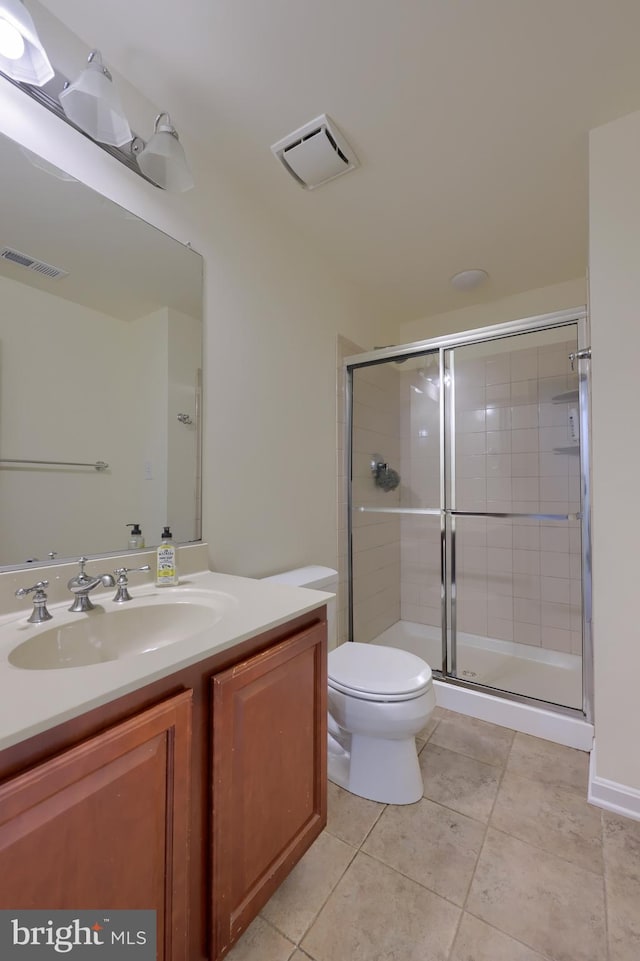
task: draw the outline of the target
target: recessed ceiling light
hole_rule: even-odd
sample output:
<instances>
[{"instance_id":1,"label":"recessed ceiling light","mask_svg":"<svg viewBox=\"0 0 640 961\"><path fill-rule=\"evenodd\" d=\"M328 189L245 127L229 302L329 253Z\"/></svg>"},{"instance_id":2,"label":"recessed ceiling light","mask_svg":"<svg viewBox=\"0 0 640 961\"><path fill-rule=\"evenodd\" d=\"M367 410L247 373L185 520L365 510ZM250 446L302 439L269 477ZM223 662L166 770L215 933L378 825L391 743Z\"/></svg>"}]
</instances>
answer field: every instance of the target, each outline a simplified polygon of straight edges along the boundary
<instances>
[{"instance_id":1,"label":"recessed ceiling light","mask_svg":"<svg viewBox=\"0 0 640 961\"><path fill-rule=\"evenodd\" d=\"M481 269L468 269L459 272L452 276L450 280L451 285L458 291L469 291L479 286L488 279L488 273Z\"/></svg>"}]
</instances>

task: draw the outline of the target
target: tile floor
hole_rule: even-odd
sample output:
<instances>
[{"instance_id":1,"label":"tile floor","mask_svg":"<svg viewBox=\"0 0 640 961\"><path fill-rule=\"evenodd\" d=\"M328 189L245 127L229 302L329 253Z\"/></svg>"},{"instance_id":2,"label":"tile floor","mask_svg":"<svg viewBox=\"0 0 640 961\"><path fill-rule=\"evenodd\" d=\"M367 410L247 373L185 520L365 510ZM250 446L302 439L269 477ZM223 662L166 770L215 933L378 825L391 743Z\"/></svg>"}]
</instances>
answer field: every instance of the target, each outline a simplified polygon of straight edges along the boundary
<instances>
[{"instance_id":1,"label":"tile floor","mask_svg":"<svg viewBox=\"0 0 640 961\"><path fill-rule=\"evenodd\" d=\"M437 708L418 741L425 786L425 796L414 805L392 807L358 798L329 783L329 825L227 957L231 961L539 961L638 961L640 957L640 823L607 813L586 803L588 755L580 752Z\"/></svg>"}]
</instances>

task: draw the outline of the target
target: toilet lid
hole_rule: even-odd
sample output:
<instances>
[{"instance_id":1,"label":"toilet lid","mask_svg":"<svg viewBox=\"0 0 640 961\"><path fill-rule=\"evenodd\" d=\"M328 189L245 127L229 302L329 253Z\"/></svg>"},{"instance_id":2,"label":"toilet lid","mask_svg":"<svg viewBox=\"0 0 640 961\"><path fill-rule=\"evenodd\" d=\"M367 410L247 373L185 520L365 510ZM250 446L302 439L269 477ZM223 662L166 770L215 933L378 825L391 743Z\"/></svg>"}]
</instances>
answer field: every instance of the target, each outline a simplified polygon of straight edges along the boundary
<instances>
[{"instance_id":1,"label":"toilet lid","mask_svg":"<svg viewBox=\"0 0 640 961\"><path fill-rule=\"evenodd\" d=\"M432 673L429 664L410 652L378 645L348 642L330 652L328 658L328 669L329 687L364 698L373 696L396 700L414 698L423 693L432 684Z\"/></svg>"}]
</instances>

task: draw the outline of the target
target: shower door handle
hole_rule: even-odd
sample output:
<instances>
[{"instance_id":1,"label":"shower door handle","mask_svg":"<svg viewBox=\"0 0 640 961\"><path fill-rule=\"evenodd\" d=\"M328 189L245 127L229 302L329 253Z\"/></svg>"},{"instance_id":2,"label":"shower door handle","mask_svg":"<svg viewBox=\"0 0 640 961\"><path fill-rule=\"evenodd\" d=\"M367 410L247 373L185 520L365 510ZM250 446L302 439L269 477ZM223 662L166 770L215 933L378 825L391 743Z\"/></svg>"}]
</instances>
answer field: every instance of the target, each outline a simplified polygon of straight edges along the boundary
<instances>
[{"instance_id":1,"label":"shower door handle","mask_svg":"<svg viewBox=\"0 0 640 961\"><path fill-rule=\"evenodd\" d=\"M575 371L575 361L577 360L586 359L591 360L591 348L587 347L568 354L569 358L572 372Z\"/></svg>"},{"instance_id":2,"label":"shower door handle","mask_svg":"<svg viewBox=\"0 0 640 961\"><path fill-rule=\"evenodd\" d=\"M578 521L582 519L584 513L580 512L565 514L529 513L495 512L479 511L469 511L445 508L443 512L448 515L454 517L485 517L506 519L515 518L519 518L543 521Z\"/></svg>"},{"instance_id":3,"label":"shower door handle","mask_svg":"<svg viewBox=\"0 0 640 961\"><path fill-rule=\"evenodd\" d=\"M421 516L478 517L486 517L507 519L512 518L519 518L546 521L580 521L583 517L583 511L567 514L529 513L496 512L478 511L469 511L446 508L415 508L393 507L389 508L361 506L355 506L353 510L362 513L388 514Z\"/></svg>"}]
</instances>

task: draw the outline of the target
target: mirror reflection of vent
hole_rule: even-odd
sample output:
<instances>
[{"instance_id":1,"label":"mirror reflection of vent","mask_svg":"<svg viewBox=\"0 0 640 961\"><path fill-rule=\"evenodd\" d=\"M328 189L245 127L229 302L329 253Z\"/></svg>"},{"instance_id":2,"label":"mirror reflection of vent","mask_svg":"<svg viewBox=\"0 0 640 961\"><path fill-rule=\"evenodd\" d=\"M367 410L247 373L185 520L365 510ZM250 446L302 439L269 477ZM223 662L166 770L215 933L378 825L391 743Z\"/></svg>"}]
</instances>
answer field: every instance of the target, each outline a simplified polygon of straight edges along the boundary
<instances>
[{"instance_id":1,"label":"mirror reflection of vent","mask_svg":"<svg viewBox=\"0 0 640 961\"><path fill-rule=\"evenodd\" d=\"M53 279L57 279L68 276L68 272L58 267L36 259L28 255L14 249L7 247L3 247L0 251L0 257L10 262L26 268Z\"/></svg>"},{"instance_id":2,"label":"mirror reflection of vent","mask_svg":"<svg viewBox=\"0 0 640 961\"><path fill-rule=\"evenodd\" d=\"M353 150L327 115L321 115L273 145L271 150L295 180L306 189L312 189L356 168L359 164Z\"/></svg>"}]
</instances>

